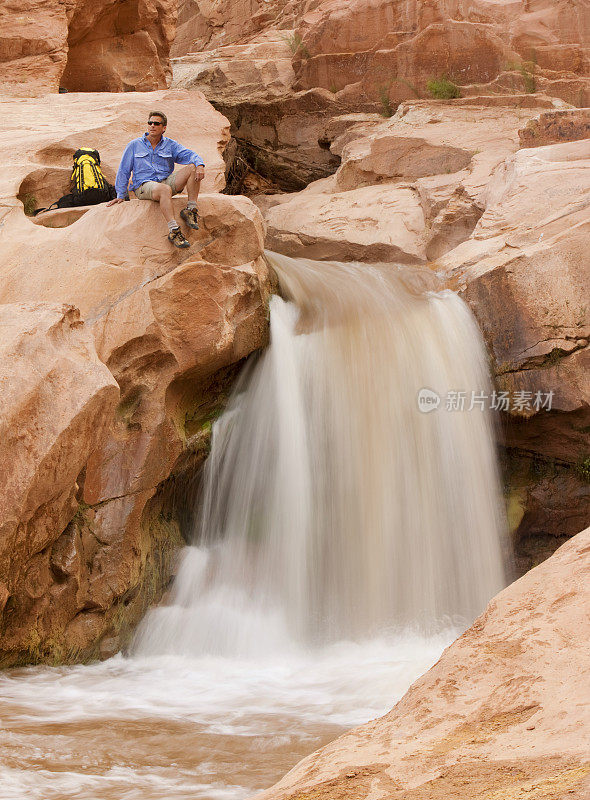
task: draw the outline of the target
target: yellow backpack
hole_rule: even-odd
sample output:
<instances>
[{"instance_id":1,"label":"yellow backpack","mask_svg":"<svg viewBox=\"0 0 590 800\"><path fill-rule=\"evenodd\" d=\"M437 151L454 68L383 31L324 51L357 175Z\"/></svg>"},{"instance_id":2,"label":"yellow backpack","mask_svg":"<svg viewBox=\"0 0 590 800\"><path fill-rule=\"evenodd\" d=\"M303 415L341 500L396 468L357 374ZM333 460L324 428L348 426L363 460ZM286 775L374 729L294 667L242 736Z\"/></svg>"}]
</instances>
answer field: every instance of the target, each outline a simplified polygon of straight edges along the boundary
<instances>
[{"instance_id":1,"label":"yellow backpack","mask_svg":"<svg viewBox=\"0 0 590 800\"><path fill-rule=\"evenodd\" d=\"M91 195L85 194L91 190L96 190L92 193L100 194L104 196L107 183L100 167L100 156L97 150L89 148L79 148L73 155L74 166L71 177L72 191L73 195L85 200L85 204L89 204L88 199Z\"/></svg>"},{"instance_id":2,"label":"yellow backpack","mask_svg":"<svg viewBox=\"0 0 590 800\"><path fill-rule=\"evenodd\" d=\"M40 208L33 211L33 215L56 208L61 208L92 205L106 202L116 197L116 189L107 182L100 167L100 156L97 150L90 148L79 148L73 155L73 170L71 174L71 192L62 197L47 208Z\"/></svg>"}]
</instances>

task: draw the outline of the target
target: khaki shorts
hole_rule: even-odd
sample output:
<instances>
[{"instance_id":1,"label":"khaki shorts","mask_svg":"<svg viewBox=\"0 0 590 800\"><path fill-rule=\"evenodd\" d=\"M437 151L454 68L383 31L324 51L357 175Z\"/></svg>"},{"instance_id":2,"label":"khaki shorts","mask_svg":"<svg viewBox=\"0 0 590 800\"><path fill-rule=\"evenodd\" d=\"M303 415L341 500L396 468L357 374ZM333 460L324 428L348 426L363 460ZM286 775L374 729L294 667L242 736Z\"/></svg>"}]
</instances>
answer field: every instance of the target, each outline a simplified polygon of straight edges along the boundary
<instances>
[{"instance_id":1,"label":"khaki shorts","mask_svg":"<svg viewBox=\"0 0 590 800\"><path fill-rule=\"evenodd\" d=\"M143 183L133 191L137 199L153 200L152 194L153 188L163 183L168 185L171 187L173 195L178 193L179 191L176 186L176 173L173 173L162 181L147 181Z\"/></svg>"}]
</instances>

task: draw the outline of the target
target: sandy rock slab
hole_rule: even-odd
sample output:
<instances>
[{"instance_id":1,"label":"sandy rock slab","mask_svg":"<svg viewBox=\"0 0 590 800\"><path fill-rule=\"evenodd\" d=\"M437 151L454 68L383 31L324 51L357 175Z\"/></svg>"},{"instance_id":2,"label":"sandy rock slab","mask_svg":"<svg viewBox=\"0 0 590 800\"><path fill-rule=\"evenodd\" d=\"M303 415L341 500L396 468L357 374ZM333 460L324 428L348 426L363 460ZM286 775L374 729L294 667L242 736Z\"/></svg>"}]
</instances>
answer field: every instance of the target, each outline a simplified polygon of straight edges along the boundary
<instances>
[{"instance_id":1,"label":"sandy rock slab","mask_svg":"<svg viewBox=\"0 0 590 800\"><path fill-rule=\"evenodd\" d=\"M420 263L425 261L424 236L425 222L419 196L415 188L408 186L395 187L382 186L361 188L354 191L318 193L307 190L288 202L275 204L267 213L268 235L267 243L270 249L295 257L349 261L357 260L379 262Z\"/></svg>"},{"instance_id":2,"label":"sandy rock slab","mask_svg":"<svg viewBox=\"0 0 590 800\"><path fill-rule=\"evenodd\" d=\"M8 475L0 492L0 504L7 509L0 534L0 582L3 613L0 617L0 664L75 661L111 655L124 645L147 605L157 599L168 582L182 532L167 500L173 471L178 491L184 476L176 466L178 460L195 470L206 456L212 419L219 411L242 359L267 342L270 277L263 254L265 225L257 208L244 197L231 197L210 191L223 185L222 149L227 140L227 121L198 94L182 91L114 97L105 112L105 95L63 95L28 101L4 101L5 110L20 110L21 129L14 118L13 150L5 149L8 165L0 176L3 200L0 240L0 313L9 315L6 359L2 358L6 453L1 462ZM46 175L68 176L72 150L85 143L99 148L107 174L115 170L124 144L141 130L149 109L160 106L170 115L171 134L204 156L207 166L206 190L199 201L200 230L184 229L192 248L179 251L167 241L167 227L156 205L136 199L108 208L106 204L34 217L24 216L23 183L43 201L55 199L63 190ZM59 128L34 123L60 113L65 123ZM106 128L95 114L100 106L111 123ZM187 198L174 198L177 217Z\"/></svg>"},{"instance_id":3,"label":"sandy rock slab","mask_svg":"<svg viewBox=\"0 0 590 800\"><path fill-rule=\"evenodd\" d=\"M470 236L484 210L486 188L495 169L519 149L518 131L540 112L551 100L537 98L538 108L522 108L518 105L499 107L486 105L487 98L480 98L479 106L463 102L455 104L422 101L401 104L393 117L387 119L375 114L347 114L336 116L325 122L321 136L340 165L332 177L314 182L301 192L257 199L268 223L268 247L289 255L342 260L409 262L425 262L451 250Z\"/></svg>"},{"instance_id":4,"label":"sandy rock slab","mask_svg":"<svg viewBox=\"0 0 590 800\"><path fill-rule=\"evenodd\" d=\"M488 344L499 386L508 392L553 392L551 420L555 426L554 435L548 438L547 419L543 423L543 434L537 444L547 456L574 463L588 452L589 439L587 429L590 404L588 298L590 294L590 264L587 253L590 230L590 148L587 140L518 151L499 166L486 190L486 208L470 238L438 260L437 265L452 275L476 315ZM512 430L510 443L529 449L538 432L527 422L534 414L524 407L518 415L523 423Z\"/></svg>"},{"instance_id":5,"label":"sandy rock slab","mask_svg":"<svg viewBox=\"0 0 590 800\"><path fill-rule=\"evenodd\" d=\"M590 659L588 606L590 602L590 528L572 539L550 558L499 594L477 620L443 655L436 665L414 685L388 715L349 732L302 761L273 788L256 796L258 800L316 800L385 797L395 800L482 800L526 800L587 799L590 791Z\"/></svg>"},{"instance_id":6,"label":"sandy rock slab","mask_svg":"<svg viewBox=\"0 0 590 800\"><path fill-rule=\"evenodd\" d=\"M56 91L60 86L72 91L147 91L166 88L170 81L171 72L169 54L176 27L177 7L171 0L145 0L116 2L105 0L90 3L85 0L54 0L14 2L10 0L0 7L0 30L2 74L0 86L2 92L27 97Z\"/></svg>"}]
</instances>

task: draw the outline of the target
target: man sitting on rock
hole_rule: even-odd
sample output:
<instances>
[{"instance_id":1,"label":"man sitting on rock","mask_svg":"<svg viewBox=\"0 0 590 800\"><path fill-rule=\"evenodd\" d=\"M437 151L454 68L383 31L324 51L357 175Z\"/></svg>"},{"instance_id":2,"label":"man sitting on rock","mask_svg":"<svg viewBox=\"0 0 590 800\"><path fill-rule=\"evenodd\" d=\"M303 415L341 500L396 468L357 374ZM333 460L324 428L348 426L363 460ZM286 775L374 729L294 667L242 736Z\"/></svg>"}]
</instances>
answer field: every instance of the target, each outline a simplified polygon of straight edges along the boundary
<instances>
[{"instance_id":1,"label":"man sitting on rock","mask_svg":"<svg viewBox=\"0 0 590 800\"><path fill-rule=\"evenodd\" d=\"M177 248L189 248L190 244L183 234L174 216L172 196L179 193L186 187L188 196L187 206L180 211L180 216L190 228L198 229L197 212L197 201L201 181L204 176L204 162L195 152L183 147L175 141L164 136L167 124L167 116L159 111L151 111L148 117L148 132L130 142L125 150L117 173L115 186L118 197L106 204L110 206L122 202L129 189L134 190L136 198L157 201L168 224L169 231L168 238ZM188 165L174 173L174 163ZM132 174L132 181L129 187L129 179Z\"/></svg>"}]
</instances>

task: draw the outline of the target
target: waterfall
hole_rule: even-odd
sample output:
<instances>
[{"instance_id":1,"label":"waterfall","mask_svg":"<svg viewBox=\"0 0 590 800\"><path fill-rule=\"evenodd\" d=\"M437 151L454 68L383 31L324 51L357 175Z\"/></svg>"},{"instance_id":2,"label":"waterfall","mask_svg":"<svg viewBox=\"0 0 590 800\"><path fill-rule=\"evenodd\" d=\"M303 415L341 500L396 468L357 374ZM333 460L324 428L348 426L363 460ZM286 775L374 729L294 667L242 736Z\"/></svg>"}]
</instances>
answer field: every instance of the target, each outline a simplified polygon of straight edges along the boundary
<instances>
[{"instance_id":1,"label":"waterfall","mask_svg":"<svg viewBox=\"0 0 590 800\"><path fill-rule=\"evenodd\" d=\"M281 294L270 301L271 343L267 350L247 364L225 412L213 426L211 453L205 465L193 546L186 549L167 603L150 611L137 633L134 650L141 655L173 654L231 656L259 656L299 646L363 638L410 626L422 630L471 621L504 584L503 537L505 528L494 450L493 419L478 403L469 411L471 397L491 394L485 350L476 323L463 301L451 291L435 291L428 271L359 264L322 263L267 254L280 279ZM421 391L437 403L427 414L417 401ZM465 410L448 407L448 397L465 397Z\"/></svg>"}]
</instances>

